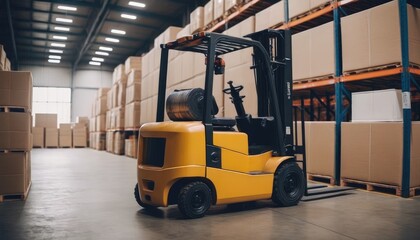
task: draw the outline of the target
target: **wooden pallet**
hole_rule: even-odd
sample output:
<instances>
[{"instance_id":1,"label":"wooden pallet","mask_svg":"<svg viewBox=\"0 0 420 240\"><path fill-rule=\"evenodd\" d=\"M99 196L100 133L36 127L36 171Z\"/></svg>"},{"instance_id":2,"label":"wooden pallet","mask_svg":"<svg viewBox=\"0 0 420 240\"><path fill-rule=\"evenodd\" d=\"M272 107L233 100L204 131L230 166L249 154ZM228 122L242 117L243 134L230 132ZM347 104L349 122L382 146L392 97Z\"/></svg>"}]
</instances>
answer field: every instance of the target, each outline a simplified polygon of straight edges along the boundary
<instances>
[{"instance_id":1,"label":"wooden pallet","mask_svg":"<svg viewBox=\"0 0 420 240\"><path fill-rule=\"evenodd\" d=\"M389 64L378 66L361 69L344 72L343 75L344 76L354 75L359 74L371 72L383 70L393 69L396 68L401 67L401 63L392 63L390 64Z\"/></svg>"},{"instance_id":2,"label":"wooden pallet","mask_svg":"<svg viewBox=\"0 0 420 240\"><path fill-rule=\"evenodd\" d=\"M0 195L0 203L4 202L5 201L22 200L26 200L28 196L31 186L32 182L30 182L28 187L25 193L13 194L6 194Z\"/></svg>"},{"instance_id":3,"label":"wooden pallet","mask_svg":"<svg viewBox=\"0 0 420 240\"><path fill-rule=\"evenodd\" d=\"M290 22L295 21L310 15L323 9L329 6L334 3L334 1L330 1L325 3L324 3L313 8L308 11L294 17L290 19Z\"/></svg>"},{"instance_id":4,"label":"wooden pallet","mask_svg":"<svg viewBox=\"0 0 420 240\"><path fill-rule=\"evenodd\" d=\"M308 180L314 181L327 183L331 185L335 185L335 181L334 177L330 176L314 174L309 174L308 172L307 176Z\"/></svg>"},{"instance_id":5,"label":"wooden pallet","mask_svg":"<svg viewBox=\"0 0 420 240\"><path fill-rule=\"evenodd\" d=\"M349 179L342 178L340 183L342 187L343 186L355 187L364 189L368 191L372 191L376 192L392 194L398 196L402 196L402 191L401 186L390 185L388 184L376 183L364 181ZM409 196L412 197L419 195L420 195L420 187L412 187L414 188L410 188L410 192Z\"/></svg>"},{"instance_id":6,"label":"wooden pallet","mask_svg":"<svg viewBox=\"0 0 420 240\"><path fill-rule=\"evenodd\" d=\"M316 81L327 80L334 79L334 75L323 75L325 76L321 76L312 78L303 79L299 80L294 80L293 83L299 84L315 82Z\"/></svg>"}]
</instances>

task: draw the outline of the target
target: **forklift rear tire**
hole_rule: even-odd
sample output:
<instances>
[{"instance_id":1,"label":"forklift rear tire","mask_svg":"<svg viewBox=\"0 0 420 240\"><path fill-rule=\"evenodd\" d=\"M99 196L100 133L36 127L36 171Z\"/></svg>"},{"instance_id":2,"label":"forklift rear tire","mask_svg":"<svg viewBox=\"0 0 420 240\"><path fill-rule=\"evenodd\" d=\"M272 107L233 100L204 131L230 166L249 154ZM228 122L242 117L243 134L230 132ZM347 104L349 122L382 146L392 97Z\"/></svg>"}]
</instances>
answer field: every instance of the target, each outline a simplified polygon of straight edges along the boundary
<instances>
[{"instance_id":1,"label":"forklift rear tire","mask_svg":"<svg viewBox=\"0 0 420 240\"><path fill-rule=\"evenodd\" d=\"M209 187L204 183L200 181L197 181L186 184L180 191L178 197L178 207L181 212L185 217L190 218L200 218L204 216L207 211L210 207L211 203L211 191Z\"/></svg>"},{"instance_id":2,"label":"forklift rear tire","mask_svg":"<svg viewBox=\"0 0 420 240\"><path fill-rule=\"evenodd\" d=\"M297 205L303 196L304 192L304 177L302 169L294 162L290 162L282 165L276 170L274 177L273 191L272 198L273 202L281 206L285 207Z\"/></svg>"},{"instance_id":3,"label":"forklift rear tire","mask_svg":"<svg viewBox=\"0 0 420 240\"><path fill-rule=\"evenodd\" d=\"M136 184L134 191L134 195L137 202L140 206L147 210L148 209L154 209L157 207L150 205L149 205L141 201L140 195L139 193L138 184Z\"/></svg>"}]
</instances>

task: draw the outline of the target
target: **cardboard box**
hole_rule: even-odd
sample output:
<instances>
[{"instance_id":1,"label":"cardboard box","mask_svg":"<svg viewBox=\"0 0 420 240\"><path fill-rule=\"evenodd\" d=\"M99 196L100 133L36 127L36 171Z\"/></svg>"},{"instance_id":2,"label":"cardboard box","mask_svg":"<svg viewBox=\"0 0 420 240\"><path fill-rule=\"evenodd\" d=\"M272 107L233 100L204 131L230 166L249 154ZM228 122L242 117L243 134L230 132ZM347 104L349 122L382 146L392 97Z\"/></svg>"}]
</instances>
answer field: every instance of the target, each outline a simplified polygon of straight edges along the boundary
<instances>
[{"instance_id":1,"label":"cardboard box","mask_svg":"<svg viewBox=\"0 0 420 240\"><path fill-rule=\"evenodd\" d=\"M386 89L388 90L383 90L360 92L356 92L352 93L352 122L361 121L403 121L402 96L401 90L397 89Z\"/></svg>"},{"instance_id":2,"label":"cardboard box","mask_svg":"<svg viewBox=\"0 0 420 240\"><path fill-rule=\"evenodd\" d=\"M129 157L136 158L137 158L137 146L138 142L137 138L131 138L129 139L125 139L125 155Z\"/></svg>"},{"instance_id":3,"label":"cardboard box","mask_svg":"<svg viewBox=\"0 0 420 240\"><path fill-rule=\"evenodd\" d=\"M240 4L241 0L224 0L224 7L225 11L228 11L232 8L239 4Z\"/></svg>"},{"instance_id":4,"label":"cardboard box","mask_svg":"<svg viewBox=\"0 0 420 240\"><path fill-rule=\"evenodd\" d=\"M213 0L214 5L213 7L214 15L214 19L216 19L220 17L223 17L225 12L224 5L224 0Z\"/></svg>"},{"instance_id":5,"label":"cardboard box","mask_svg":"<svg viewBox=\"0 0 420 240\"><path fill-rule=\"evenodd\" d=\"M106 151L109 152L113 153L114 145L114 133L115 132L110 131L106 132Z\"/></svg>"},{"instance_id":6,"label":"cardboard box","mask_svg":"<svg viewBox=\"0 0 420 240\"><path fill-rule=\"evenodd\" d=\"M206 26L213 21L214 17L213 4L214 6L213 0L210 0L206 5L205 3L204 10L204 25Z\"/></svg>"},{"instance_id":7,"label":"cardboard box","mask_svg":"<svg viewBox=\"0 0 420 240\"><path fill-rule=\"evenodd\" d=\"M113 108L113 92L111 89L107 94L107 110L109 110Z\"/></svg>"},{"instance_id":8,"label":"cardboard box","mask_svg":"<svg viewBox=\"0 0 420 240\"><path fill-rule=\"evenodd\" d=\"M71 129L72 128L72 124L70 123L60 123L59 126L60 129Z\"/></svg>"},{"instance_id":9,"label":"cardboard box","mask_svg":"<svg viewBox=\"0 0 420 240\"><path fill-rule=\"evenodd\" d=\"M0 106L9 106L22 107L27 109L27 111L32 111L32 75L30 72L16 71L0 71Z\"/></svg>"},{"instance_id":10,"label":"cardboard box","mask_svg":"<svg viewBox=\"0 0 420 240\"><path fill-rule=\"evenodd\" d=\"M118 88L118 93L117 106L123 106L125 105L126 95L126 88L127 84L124 82L119 82L118 85L119 85Z\"/></svg>"},{"instance_id":11,"label":"cardboard box","mask_svg":"<svg viewBox=\"0 0 420 240\"><path fill-rule=\"evenodd\" d=\"M127 86L130 86L135 83L141 83L141 77L142 73L141 72L141 68L140 70L136 69L133 69L128 75Z\"/></svg>"},{"instance_id":12,"label":"cardboard box","mask_svg":"<svg viewBox=\"0 0 420 240\"><path fill-rule=\"evenodd\" d=\"M142 64L141 66L142 61L141 57L137 56L131 56L127 58L124 65L125 67L125 75L129 75L129 73L133 70L140 71L140 75L141 73Z\"/></svg>"},{"instance_id":13,"label":"cardboard box","mask_svg":"<svg viewBox=\"0 0 420 240\"><path fill-rule=\"evenodd\" d=\"M123 132L118 131L114 133L114 149L113 149L115 154L122 155L124 154L125 146L124 148L125 140L124 132Z\"/></svg>"},{"instance_id":14,"label":"cardboard box","mask_svg":"<svg viewBox=\"0 0 420 240\"><path fill-rule=\"evenodd\" d=\"M96 131L98 132L102 132L106 131L106 114L101 114L96 117Z\"/></svg>"},{"instance_id":15,"label":"cardboard box","mask_svg":"<svg viewBox=\"0 0 420 240\"><path fill-rule=\"evenodd\" d=\"M36 127L53 128L57 128L57 114L49 114L43 113L45 114L37 113L35 115L35 125Z\"/></svg>"},{"instance_id":16,"label":"cardboard box","mask_svg":"<svg viewBox=\"0 0 420 240\"><path fill-rule=\"evenodd\" d=\"M95 138L94 143L95 141L95 149L98 150L102 151L105 150L106 140L106 135L105 133L101 133L97 132L94 137Z\"/></svg>"},{"instance_id":17,"label":"cardboard box","mask_svg":"<svg viewBox=\"0 0 420 240\"><path fill-rule=\"evenodd\" d=\"M59 146L58 142L59 140L58 129L56 128L46 128L45 131L45 147L57 147Z\"/></svg>"},{"instance_id":18,"label":"cardboard box","mask_svg":"<svg viewBox=\"0 0 420 240\"><path fill-rule=\"evenodd\" d=\"M182 30L182 28L178 27L170 26L162 33L163 37L163 43L167 43L173 41L174 41L178 38L176 37L178 33L178 32ZM155 57L159 59L156 61L155 59L155 64L156 62L158 63L160 62L160 46L158 46L159 48L155 49L157 54L159 55L155 56ZM160 66L156 65L155 65L157 69Z\"/></svg>"},{"instance_id":19,"label":"cardboard box","mask_svg":"<svg viewBox=\"0 0 420 240\"><path fill-rule=\"evenodd\" d=\"M125 107L118 107L120 108L115 108L112 110L111 119L111 128L114 129L123 129L124 127L125 119L124 121L125 113Z\"/></svg>"},{"instance_id":20,"label":"cardboard box","mask_svg":"<svg viewBox=\"0 0 420 240\"><path fill-rule=\"evenodd\" d=\"M79 116L76 118L76 122L78 123L82 123L86 126L89 126L89 118L87 117Z\"/></svg>"},{"instance_id":21,"label":"cardboard box","mask_svg":"<svg viewBox=\"0 0 420 240\"><path fill-rule=\"evenodd\" d=\"M190 26L191 32L195 32L202 31L204 26L204 7L198 7L190 13Z\"/></svg>"},{"instance_id":22,"label":"cardboard box","mask_svg":"<svg viewBox=\"0 0 420 240\"><path fill-rule=\"evenodd\" d=\"M32 147L32 135L31 137L32 129L31 125L32 121L31 113L13 112L0 112L0 149L5 150L16 150L29 151Z\"/></svg>"},{"instance_id":23,"label":"cardboard box","mask_svg":"<svg viewBox=\"0 0 420 240\"><path fill-rule=\"evenodd\" d=\"M110 88L99 88L97 92L97 97L96 95L97 100L99 98L106 97L108 92L110 91Z\"/></svg>"},{"instance_id":24,"label":"cardboard box","mask_svg":"<svg viewBox=\"0 0 420 240\"><path fill-rule=\"evenodd\" d=\"M42 127L33 127L32 130L32 137L33 137L32 141L33 147L38 147L43 148L44 146L44 134L45 129Z\"/></svg>"},{"instance_id":25,"label":"cardboard box","mask_svg":"<svg viewBox=\"0 0 420 240\"><path fill-rule=\"evenodd\" d=\"M113 84L116 84L118 82L126 82L125 68L124 64L120 64L114 69L113 76Z\"/></svg>"},{"instance_id":26,"label":"cardboard box","mask_svg":"<svg viewBox=\"0 0 420 240\"><path fill-rule=\"evenodd\" d=\"M96 117L92 117L94 118L90 118L89 125L89 131L91 132L95 132L96 130Z\"/></svg>"},{"instance_id":27,"label":"cardboard box","mask_svg":"<svg viewBox=\"0 0 420 240\"><path fill-rule=\"evenodd\" d=\"M315 78L327 76L333 76L335 68L334 55L334 46L333 25L333 21L320 26L292 35L292 53L293 75L293 80L299 80Z\"/></svg>"},{"instance_id":28,"label":"cardboard box","mask_svg":"<svg viewBox=\"0 0 420 240\"><path fill-rule=\"evenodd\" d=\"M274 26L279 25L285 21L284 10L284 3L285 2L281 1L277 3L276 3L262 11L258 12L255 16L255 29L256 31L260 31Z\"/></svg>"},{"instance_id":29,"label":"cardboard box","mask_svg":"<svg viewBox=\"0 0 420 240\"><path fill-rule=\"evenodd\" d=\"M126 92L126 98L125 102L127 105L132 102L136 101L140 101L141 99L141 84L139 83L135 83L132 85L127 87Z\"/></svg>"},{"instance_id":30,"label":"cardboard box","mask_svg":"<svg viewBox=\"0 0 420 240\"><path fill-rule=\"evenodd\" d=\"M105 119L106 123L106 130L110 130L112 128L111 126L112 110L110 110L106 112L106 121Z\"/></svg>"},{"instance_id":31,"label":"cardboard box","mask_svg":"<svg viewBox=\"0 0 420 240\"><path fill-rule=\"evenodd\" d=\"M191 35L191 29L190 24L188 24L184 26L185 27L181 29L177 34L176 38L179 39L179 38L184 37L190 35ZM171 56L173 57L168 59L172 60L175 57L182 53L183 52L173 51L172 52L176 54ZM169 50L169 55L171 55L171 50L170 52Z\"/></svg>"},{"instance_id":32,"label":"cardboard box","mask_svg":"<svg viewBox=\"0 0 420 240\"><path fill-rule=\"evenodd\" d=\"M30 152L12 152L6 153L0 152L0 195L15 194L21 194L26 193L31 181L31 167Z\"/></svg>"},{"instance_id":33,"label":"cardboard box","mask_svg":"<svg viewBox=\"0 0 420 240\"><path fill-rule=\"evenodd\" d=\"M96 102L96 115L98 115L105 114L108 109L107 106L107 97L106 95L102 97L97 99Z\"/></svg>"},{"instance_id":34,"label":"cardboard box","mask_svg":"<svg viewBox=\"0 0 420 240\"><path fill-rule=\"evenodd\" d=\"M347 72L356 70L397 63L401 63L401 48L400 31L398 7L398 1L394 1L360 12L344 17L341 19L342 29L343 72ZM410 52L409 57L409 61L414 64L420 64L420 46L419 42L420 36L420 21L417 20L420 13L420 9L417 9L410 5L407 5L409 41L409 46Z\"/></svg>"},{"instance_id":35,"label":"cardboard box","mask_svg":"<svg viewBox=\"0 0 420 240\"><path fill-rule=\"evenodd\" d=\"M73 147L87 147L87 131L86 127L78 127L72 129L73 133Z\"/></svg>"},{"instance_id":36,"label":"cardboard box","mask_svg":"<svg viewBox=\"0 0 420 240\"><path fill-rule=\"evenodd\" d=\"M335 122L306 122L308 123L307 127L310 128L310 133L308 137L307 156L307 172L313 174L334 177L335 155Z\"/></svg>"},{"instance_id":37,"label":"cardboard box","mask_svg":"<svg viewBox=\"0 0 420 240\"><path fill-rule=\"evenodd\" d=\"M128 128L132 129L133 128L139 128L140 126L140 102L138 101L126 105L125 114L125 126L126 130Z\"/></svg>"},{"instance_id":38,"label":"cardboard box","mask_svg":"<svg viewBox=\"0 0 420 240\"><path fill-rule=\"evenodd\" d=\"M72 147L72 131L71 127L66 127L62 128L61 125L63 124L60 124L59 135L59 146L62 147Z\"/></svg>"},{"instance_id":39,"label":"cardboard box","mask_svg":"<svg viewBox=\"0 0 420 240\"><path fill-rule=\"evenodd\" d=\"M288 5L289 7L289 19L291 19L304 13L310 10L310 1L308 0L301 0L297 1L290 1Z\"/></svg>"},{"instance_id":40,"label":"cardboard box","mask_svg":"<svg viewBox=\"0 0 420 240\"><path fill-rule=\"evenodd\" d=\"M119 84L114 84L111 91L112 91L112 108L114 108L118 106L118 96Z\"/></svg>"}]
</instances>

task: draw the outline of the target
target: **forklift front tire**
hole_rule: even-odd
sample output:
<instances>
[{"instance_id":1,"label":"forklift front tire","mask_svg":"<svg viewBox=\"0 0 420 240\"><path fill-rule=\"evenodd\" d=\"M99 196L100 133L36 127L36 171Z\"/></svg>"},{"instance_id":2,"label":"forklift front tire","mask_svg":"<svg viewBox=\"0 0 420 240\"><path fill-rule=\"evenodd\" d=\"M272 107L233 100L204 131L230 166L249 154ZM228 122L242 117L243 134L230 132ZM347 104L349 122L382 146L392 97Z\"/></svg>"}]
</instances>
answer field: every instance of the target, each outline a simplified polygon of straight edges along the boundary
<instances>
[{"instance_id":1,"label":"forklift front tire","mask_svg":"<svg viewBox=\"0 0 420 240\"><path fill-rule=\"evenodd\" d=\"M190 218L200 218L204 216L207 211L210 207L211 203L211 191L209 187L204 183L200 181L197 181L186 184L180 191L178 197L178 207L181 212L185 217Z\"/></svg>"},{"instance_id":2,"label":"forklift front tire","mask_svg":"<svg viewBox=\"0 0 420 240\"><path fill-rule=\"evenodd\" d=\"M157 207L150 205L149 205L141 201L138 187L138 183L137 183L134 190L134 195L137 203L142 207L147 210L148 209L154 209Z\"/></svg>"},{"instance_id":3,"label":"forklift front tire","mask_svg":"<svg viewBox=\"0 0 420 240\"><path fill-rule=\"evenodd\" d=\"M297 205L303 196L304 192L304 177L302 169L294 162L290 162L282 165L277 169L274 176L273 191L272 198L273 202L281 206L285 207Z\"/></svg>"}]
</instances>

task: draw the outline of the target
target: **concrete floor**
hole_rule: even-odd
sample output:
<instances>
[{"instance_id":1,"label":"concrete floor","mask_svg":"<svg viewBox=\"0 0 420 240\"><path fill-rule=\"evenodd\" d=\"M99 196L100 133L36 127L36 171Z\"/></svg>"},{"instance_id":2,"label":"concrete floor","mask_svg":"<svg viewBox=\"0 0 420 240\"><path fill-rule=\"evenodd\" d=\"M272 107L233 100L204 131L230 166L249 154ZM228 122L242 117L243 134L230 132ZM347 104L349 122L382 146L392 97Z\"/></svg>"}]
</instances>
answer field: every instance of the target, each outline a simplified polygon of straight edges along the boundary
<instances>
[{"instance_id":1,"label":"concrete floor","mask_svg":"<svg viewBox=\"0 0 420 240\"><path fill-rule=\"evenodd\" d=\"M351 194L334 198L305 202L296 207L284 208L277 208L268 201L262 201L249 206L245 210L233 211L223 206L213 207L205 218L193 220L183 220L176 206L165 209L159 209L151 213L143 210L138 206L133 197L133 188L136 181L135 159L87 149L34 149L32 155L32 186L29 197L26 202L18 201L0 203L0 239L168 239L343 239L420 239L420 198L402 199L394 196L357 190Z\"/></svg>"}]
</instances>

